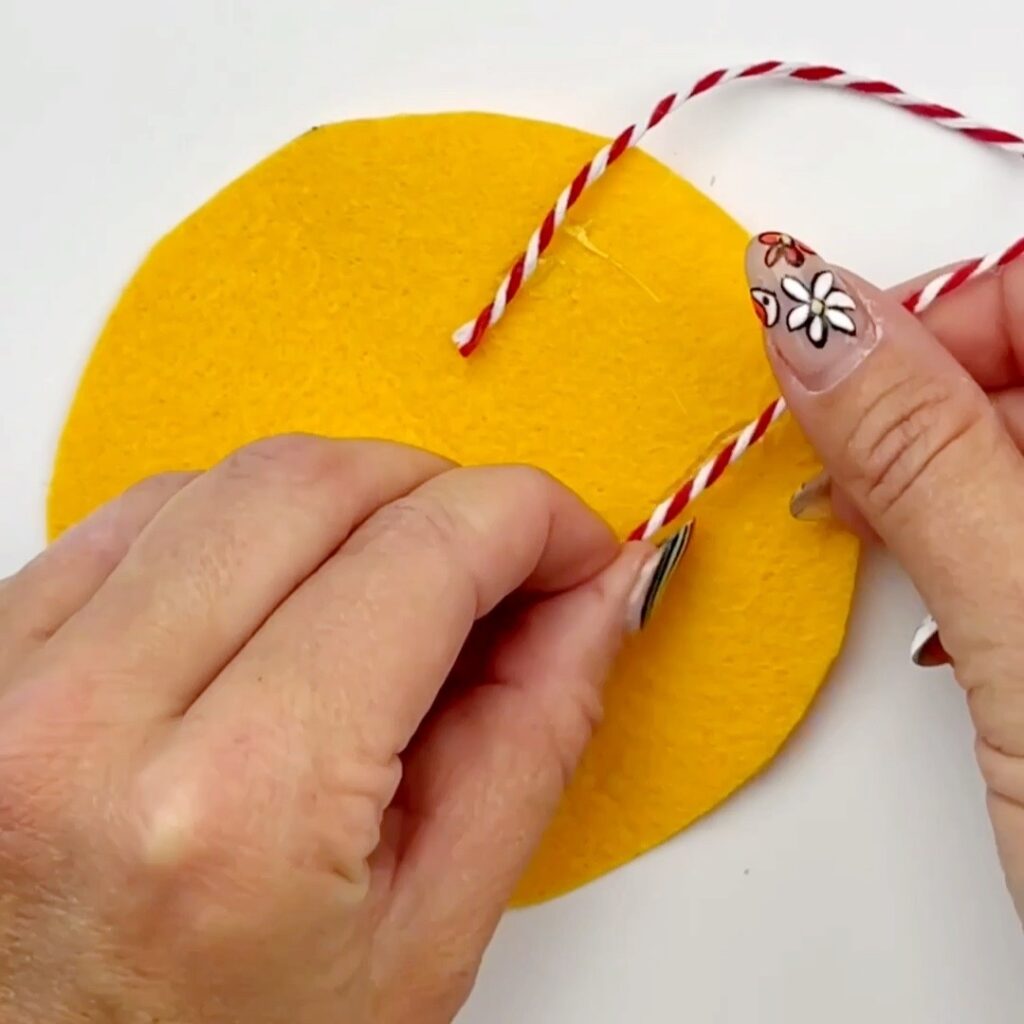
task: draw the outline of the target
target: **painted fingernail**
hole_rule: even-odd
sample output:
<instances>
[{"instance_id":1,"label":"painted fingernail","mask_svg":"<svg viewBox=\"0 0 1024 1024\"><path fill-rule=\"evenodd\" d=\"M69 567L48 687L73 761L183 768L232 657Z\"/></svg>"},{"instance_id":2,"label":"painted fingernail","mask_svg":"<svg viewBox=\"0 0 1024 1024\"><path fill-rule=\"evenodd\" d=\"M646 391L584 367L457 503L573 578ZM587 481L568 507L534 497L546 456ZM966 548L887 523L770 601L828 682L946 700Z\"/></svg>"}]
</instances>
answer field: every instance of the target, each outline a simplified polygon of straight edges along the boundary
<instances>
[{"instance_id":1,"label":"painted fingernail","mask_svg":"<svg viewBox=\"0 0 1024 1024\"><path fill-rule=\"evenodd\" d=\"M878 333L867 309L854 287L809 247L789 235L779 232L765 232L756 237L747 248L746 267L754 310L765 330L767 342L787 365L800 383L810 392L826 391L844 378L867 356L877 343Z\"/></svg>"},{"instance_id":2,"label":"painted fingernail","mask_svg":"<svg viewBox=\"0 0 1024 1024\"><path fill-rule=\"evenodd\" d=\"M824 521L833 517L831 500L832 482L830 475L824 472L805 483L795 492L790 501L790 512L793 518L802 521Z\"/></svg>"},{"instance_id":3,"label":"painted fingernail","mask_svg":"<svg viewBox=\"0 0 1024 1024\"><path fill-rule=\"evenodd\" d=\"M682 527L679 531L662 543L642 567L636 581L627 606L627 632L635 633L644 628L652 615L689 544L695 523L691 521Z\"/></svg>"},{"instance_id":4,"label":"painted fingernail","mask_svg":"<svg viewBox=\"0 0 1024 1024\"><path fill-rule=\"evenodd\" d=\"M923 667L937 667L952 664L952 660L943 646L936 621L929 615L918 628L913 638L911 648L911 657L914 664Z\"/></svg>"}]
</instances>

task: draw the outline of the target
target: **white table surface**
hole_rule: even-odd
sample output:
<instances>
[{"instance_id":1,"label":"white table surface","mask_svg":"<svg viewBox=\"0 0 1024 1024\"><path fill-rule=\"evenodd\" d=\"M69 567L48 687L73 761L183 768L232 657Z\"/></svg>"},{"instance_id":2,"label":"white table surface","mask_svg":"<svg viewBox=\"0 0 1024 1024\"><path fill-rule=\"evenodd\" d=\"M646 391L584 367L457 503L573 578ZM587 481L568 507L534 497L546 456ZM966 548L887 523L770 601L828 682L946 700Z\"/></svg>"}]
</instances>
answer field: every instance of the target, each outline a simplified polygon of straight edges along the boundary
<instances>
[{"instance_id":1,"label":"white table surface","mask_svg":"<svg viewBox=\"0 0 1024 1024\"><path fill-rule=\"evenodd\" d=\"M660 95L715 65L773 57L827 61L892 78L906 88L1009 128L1024 129L1023 7L1007 0L829 3L744 0L585 2L464 0L167 0L0 0L0 460L3 503L0 572L13 569L42 543L44 494L58 431L78 373L107 311L149 245L219 187L285 141L317 122L396 112L478 108L543 117L613 134ZM921 608L895 566L875 556L866 564L846 654L810 718L776 764L720 811L654 853L563 900L505 919L462 1020L466 1024L610 1022L749 1024L1011 1024L1024 1020L1024 942L1006 896L991 843L963 700L947 673L916 673L906 663L907 644ZM1024 231L1024 168L867 102L784 86L732 90L677 114L651 138L651 148L753 229L784 227L882 283L948 260L992 249Z\"/></svg>"}]
</instances>

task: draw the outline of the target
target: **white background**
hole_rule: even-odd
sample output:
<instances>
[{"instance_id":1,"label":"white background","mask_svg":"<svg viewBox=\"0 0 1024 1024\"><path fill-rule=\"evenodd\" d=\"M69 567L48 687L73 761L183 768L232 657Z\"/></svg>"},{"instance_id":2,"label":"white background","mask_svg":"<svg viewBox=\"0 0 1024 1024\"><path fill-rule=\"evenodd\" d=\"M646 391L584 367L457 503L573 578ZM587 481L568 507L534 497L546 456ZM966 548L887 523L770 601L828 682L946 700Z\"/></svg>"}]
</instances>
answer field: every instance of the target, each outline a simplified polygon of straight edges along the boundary
<instances>
[{"instance_id":1,"label":"white background","mask_svg":"<svg viewBox=\"0 0 1024 1024\"><path fill-rule=\"evenodd\" d=\"M177 0L173 2L0 0L0 475L3 503L0 572L13 569L42 543L44 494L59 425L91 343L120 287L153 241L233 176L314 123L404 111L477 108L544 117L612 134L663 94L716 65L774 57L828 61L891 78L906 88L1006 128L1024 129L1023 7L1001 0L836 3L747 0L589 1L389 0ZM463 1019L468 1024L611 1022L1007 1024L1024 1020L1024 946L994 859L962 698L947 674L911 671L905 653L921 607L894 567L876 556L866 565L846 655L810 718L778 762L723 809L661 849L567 899L505 920ZM1024 168L872 104L795 85L725 91L675 115L651 140L651 147L754 230L781 226L882 283L945 261L991 249L1024 232Z\"/></svg>"}]
</instances>

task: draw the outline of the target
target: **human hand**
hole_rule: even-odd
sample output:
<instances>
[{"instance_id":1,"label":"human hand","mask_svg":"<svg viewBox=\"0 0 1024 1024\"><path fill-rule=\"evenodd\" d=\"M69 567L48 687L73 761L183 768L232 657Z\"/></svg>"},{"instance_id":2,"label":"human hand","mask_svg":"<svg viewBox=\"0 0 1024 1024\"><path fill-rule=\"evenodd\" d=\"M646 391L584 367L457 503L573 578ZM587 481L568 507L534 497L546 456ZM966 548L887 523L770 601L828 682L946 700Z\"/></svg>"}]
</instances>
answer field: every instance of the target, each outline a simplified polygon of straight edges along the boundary
<instances>
[{"instance_id":1,"label":"human hand","mask_svg":"<svg viewBox=\"0 0 1024 1024\"><path fill-rule=\"evenodd\" d=\"M392 1024L448 1021L462 1003L511 890L554 809L599 714L600 686L620 642L635 582L651 561L647 545L619 546L606 525L566 489L538 471L518 467L458 469L436 456L391 444L289 437L254 443L203 475L171 475L146 481L72 530L0 588L0 1017L8 1024L119 1021Z\"/></svg>"},{"instance_id":2,"label":"human hand","mask_svg":"<svg viewBox=\"0 0 1024 1024\"><path fill-rule=\"evenodd\" d=\"M1005 874L1019 915L1024 919L1024 517L1024 266L1019 262L944 299L917 320L898 301L913 290L884 293L812 255L798 268L783 263L767 269L758 241L748 250L748 274L758 315L765 325L768 354L790 408L825 462L838 514L861 532L872 530L900 560L937 620L943 644L967 697L977 735L976 756L988 788L988 805ZM817 486L799 497L804 507L823 491Z\"/></svg>"}]
</instances>

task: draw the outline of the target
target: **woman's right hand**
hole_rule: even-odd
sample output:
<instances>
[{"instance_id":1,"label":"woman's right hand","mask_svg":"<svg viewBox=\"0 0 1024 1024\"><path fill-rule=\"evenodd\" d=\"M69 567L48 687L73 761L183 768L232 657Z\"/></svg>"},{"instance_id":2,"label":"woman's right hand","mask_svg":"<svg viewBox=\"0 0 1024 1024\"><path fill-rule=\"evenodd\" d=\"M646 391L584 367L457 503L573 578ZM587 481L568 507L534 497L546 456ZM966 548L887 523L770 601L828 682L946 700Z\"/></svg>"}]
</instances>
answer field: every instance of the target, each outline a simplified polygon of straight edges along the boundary
<instances>
[{"instance_id":1,"label":"woman's right hand","mask_svg":"<svg viewBox=\"0 0 1024 1024\"><path fill-rule=\"evenodd\" d=\"M977 734L977 759L988 788L988 804L1002 863L1018 913L1024 918L1024 455L1024 260L960 290L917 319L899 304L909 289L886 294L811 254L798 266L765 263L763 245L755 239L748 253L748 274L765 332L768 354L790 408L819 453L834 486L835 504L852 508L900 560L938 622L943 643L966 695Z\"/></svg>"}]
</instances>

